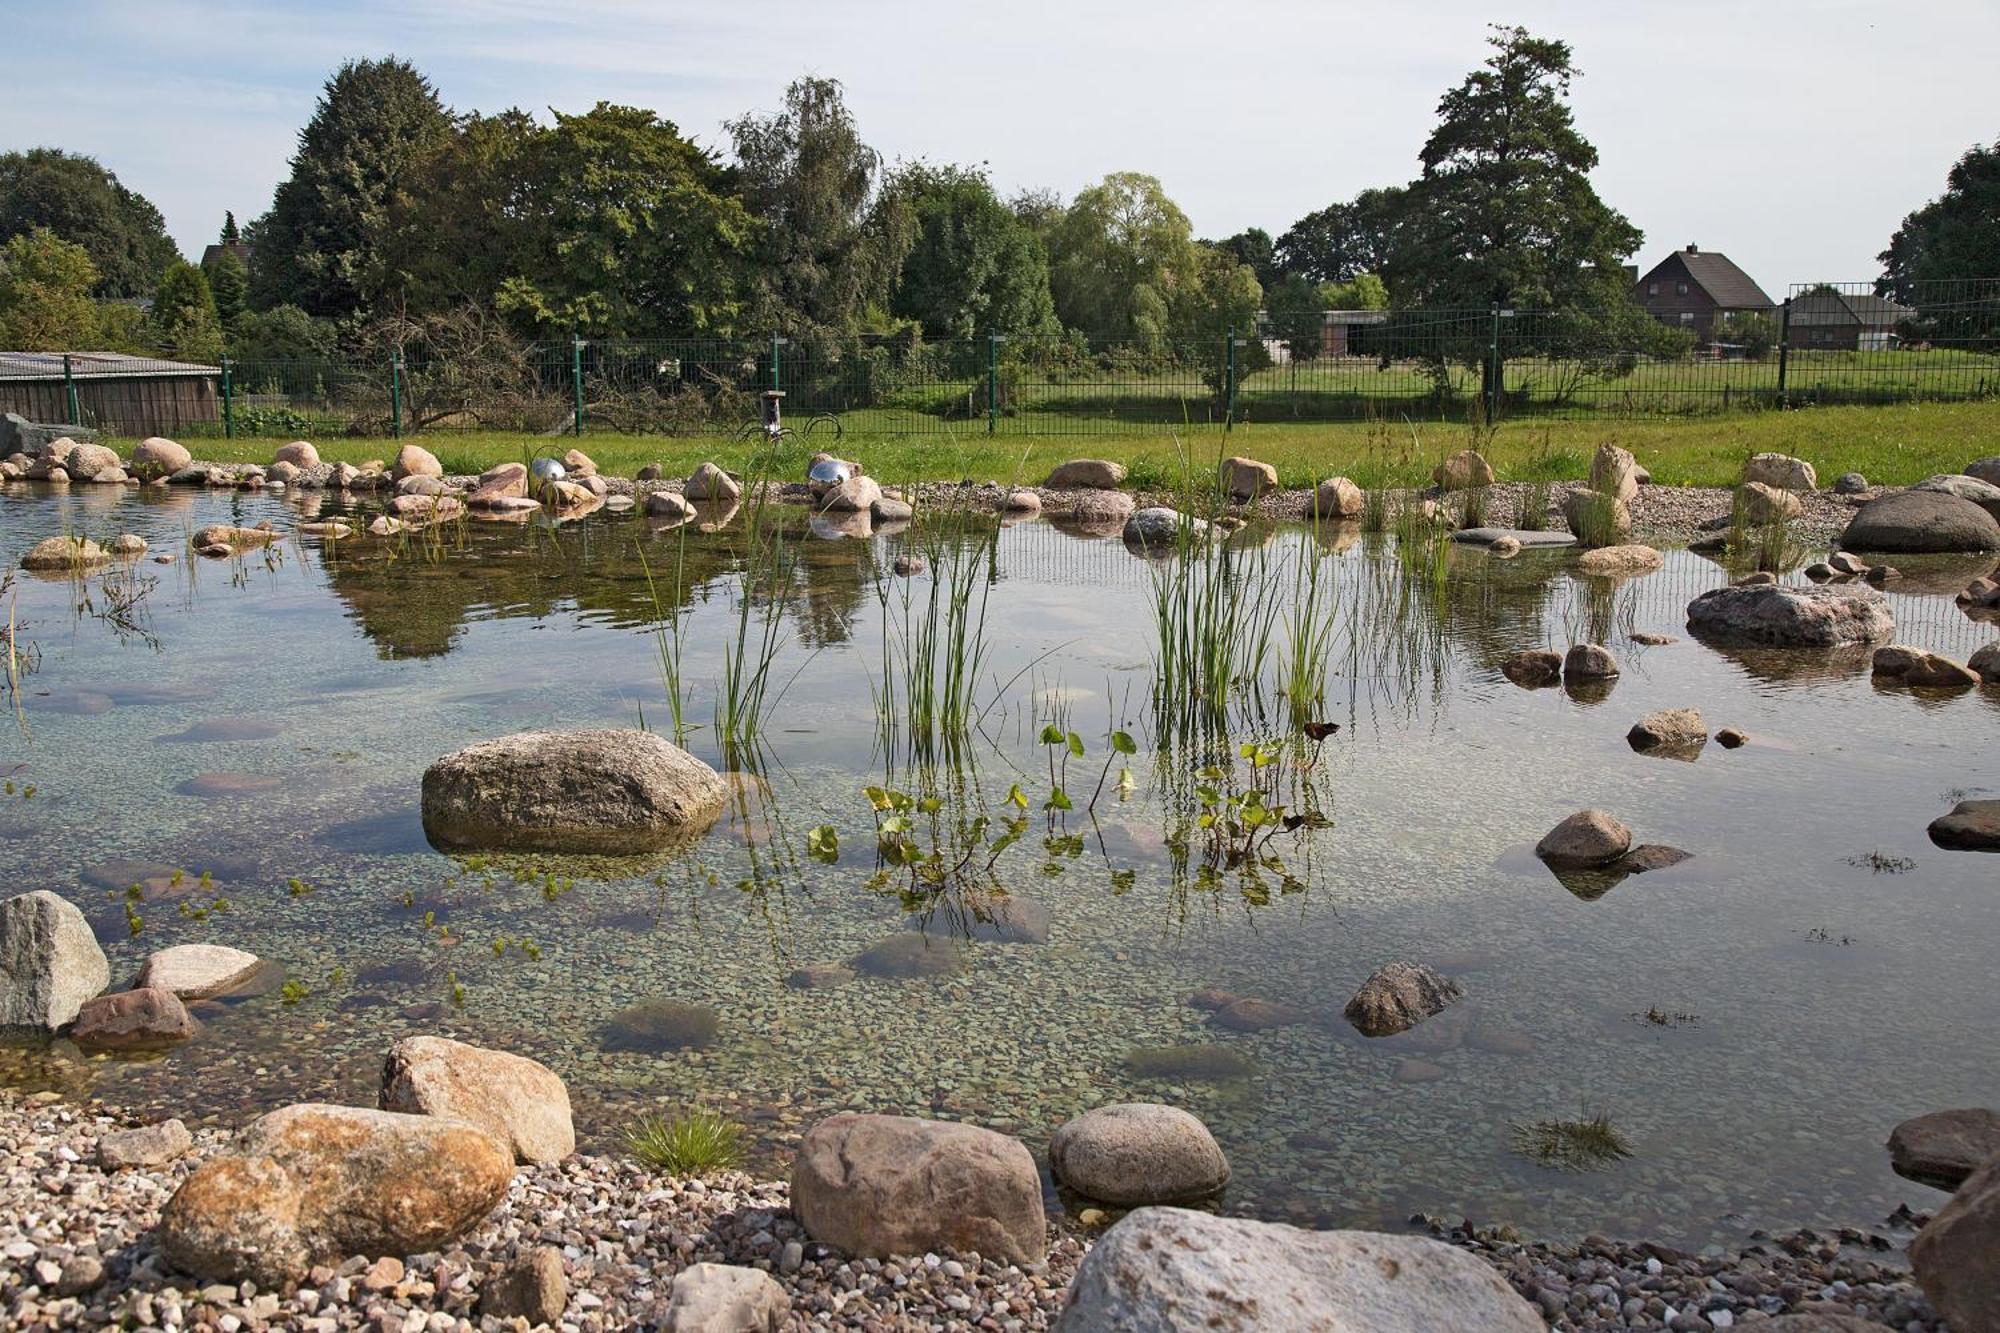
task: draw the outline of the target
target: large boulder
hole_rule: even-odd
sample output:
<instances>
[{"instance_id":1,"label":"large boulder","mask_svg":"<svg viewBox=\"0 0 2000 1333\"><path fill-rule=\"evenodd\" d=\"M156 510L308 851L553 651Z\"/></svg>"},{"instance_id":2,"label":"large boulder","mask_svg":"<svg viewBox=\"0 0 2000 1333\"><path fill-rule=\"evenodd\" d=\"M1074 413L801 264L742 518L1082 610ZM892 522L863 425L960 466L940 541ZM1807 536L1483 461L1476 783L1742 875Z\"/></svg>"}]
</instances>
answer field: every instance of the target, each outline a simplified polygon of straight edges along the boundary
<instances>
[{"instance_id":1,"label":"large boulder","mask_svg":"<svg viewBox=\"0 0 2000 1333\"><path fill-rule=\"evenodd\" d=\"M1049 1141L1049 1162L1055 1179L1084 1197L1118 1206L1187 1202L1213 1196L1227 1184L1231 1174L1225 1155L1204 1123L1183 1109L1154 1103L1122 1103L1096 1108L1061 1125Z\"/></svg>"},{"instance_id":2,"label":"large boulder","mask_svg":"<svg viewBox=\"0 0 2000 1333\"><path fill-rule=\"evenodd\" d=\"M792 1300L772 1275L760 1269L706 1262L689 1265L673 1278L662 1328L664 1333L778 1333L787 1327Z\"/></svg>"},{"instance_id":3,"label":"large boulder","mask_svg":"<svg viewBox=\"0 0 2000 1333\"><path fill-rule=\"evenodd\" d=\"M1487 1262L1465 1250L1428 1238L1355 1231L1309 1231L1285 1225L1174 1208L1137 1209L1104 1234L1084 1258L1055 1329L1060 1333L1157 1333L1181 1329L1224 1333L1544 1333L1544 1321Z\"/></svg>"},{"instance_id":4,"label":"large boulder","mask_svg":"<svg viewBox=\"0 0 2000 1333\"><path fill-rule=\"evenodd\" d=\"M1993 1333L2000 1328L2000 1158L1990 1159L1966 1179L1910 1243L1909 1256L1919 1285L1955 1333Z\"/></svg>"},{"instance_id":5,"label":"large boulder","mask_svg":"<svg viewBox=\"0 0 2000 1333\"><path fill-rule=\"evenodd\" d=\"M858 1257L882 1258L949 1249L1018 1264L1041 1263L1046 1256L1046 1225L1039 1174L1028 1150L1015 1139L972 1125L888 1115L839 1114L814 1124L798 1146L791 1179L791 1207L814 1240Z\"/></svg>"},{"instance_id":6,"label":"large boulder","mask_svg":"<svg viewBox=\"0 0 2000 1333\"><path fill-rule=\"evenodd\" d=\"M1815 467L1804 460L1776 453L1767 452L1753 455L1745 462L1740 477L1741 483L1752 483L1788 491L1810 491L1817 488Z\"/></svg>"},{"instance_id":7,"label":"large boulder","mask_svg":"<svg viewBox=\"0 0 2000 1333\"><path fill-rule=\"evenodd\" d=\"M1614 656L1603 645L1583 643L1570 646L1563 660L1563 678L1573 682L1610 680L1619 677L1621 671Z\"/></svg>"},{"instance_id":8,"label":"large boulder","mask_svg":"<svg viewBox=\"0 0 2000 1333\"><path fill-rule=\"evenodd\" d=\"M286 463L303 470L319 467L321 460L317 447L310 442L302 440L295 440L280 447L273 455L272 464L273 468L280 463Z\"/></svg>"},{"instance_id":9,"label":"large boulder","mask_svg":"<svg viewBox=\"0 0 2000 1333\"><path fill-rule=\"evenodd\" d=\"M1535 849L1537 856L1552 865L1565 868L1577 868L1601 866L1616 860L1631 849L1632 835L1628 827L1611 815L1599 810L1584 810L1567 817L1541 839Z\"/></svg>"},{"instance_id":10,"label":"large boulder","mask_svg":"<svg viewBox=\"0 0 2000 1333\"><path fill-rule=\"evenodd\" d=\"M567 1088L555 1073L532 1059L435 1036L415 1036L398 1041L391 1049L384 1068L379 1104L383 1110L462 1121L479 1126L506 1142L520 1163L558 1162L575 1151L575 1137Z\"/></svg>"},{"instance_id":11,"label":"large boulder","mask_svg":"<svg viewBox=\"0 0 2000 1333\"><path fill-rule=\"evenodd\" d=\"M2000 851L2000 799L1971 799L1958 802L1951 812L1932 821L1928 828L1928 835L1933 843L1943 848L1955 850Z\"/></svg>"},{"instance_id":12,"label":"large boulder","mask_svg":"<svg viewBox=\"0 0 2000 1333\"><path fill-rule=\"evenodd\" d=\"M1436 1014L1464 995L1460 985L1427 965L1397 961L1381 966L1365 981L1346 1005L1343 1013L1356 1030L1369 1037L1389 1036L1408 1030Z\"/></svg>"},{"instance_id":13,"label":"large boulder","mask_svg":"<svg viewBox=\"0 0 2000 1333\"><path fill-rule=\"evenodd\" d=\"M21 556L20 564L23 569L36 572L68 572L88 570L108 562L112 558L95 541L81 536L57 535L39 541Z\"/></svg>"},{"instance_id":14,"label":"large boulder","mask_svg":"<svg viewBox=\"0 0 2000 1333\"><path fill-rule=\"evenodd\" d=\"M272 1288L303 1277L314 1263L339 1264L351 1256L401 1256L433 1252L464 1236L504 1199L513 1176L514 1158L499 1138L469 1123L345 1106L298 1104L267 1114L246 1127L228 1151L208 1159L185 1180L160 1213L159 1247L172 1265L205 1279L235 1282L247 1279Z\"/></svg>"},{"instance_id":15,"label":"large boulder","mask_svg":"<svg viewBox=\"0 0 2000 1333\"><path fill-rule=\"evenodd\" d=\"M1106 460L1090 459L1076 459L1060 464L1050 472L1042 484L1044 489L1117 489L1128 475L1124 464Z\"/></svg>"},{"instance_id":16,"label":"large boulder","mask_svg":"<svg viewBox=\"0 0 2000 1333\"><path fill-rule=\"evenodd\" d=\"M1366 496L1361 488L1345 476L1337 476L1321 482L1314 492L1312 511L1313 516L1324 519L1354 519L1361 516L1366 506Z\"/></svg>"},{"instance_id":17,"label":"large boulder","mask_svg":"<svg viewBox=\"0 0 2000 1333\"><path fill-rule=\"evenodd\" d=\"M1894 619L1883 597L1867 585L1853 584L1796 587L1768 584L1721 587L1702 594L1687 605L1688 630L1708 641L1729 645L1821 648L1882 643L1894 636Z\"/></svg>"},{"instance_id":18,"label":"large boulder","mask_svg":"<svg viewBox=\"0 0 2000 1333\"><path fill-rule=\"evenodd\" d=\"M210 944L189 944L174 946L152 953L142 966L134 988L156 988L170 992L181 1000L200 1000L228 994L247 985L259 977L266 965L254 954L226 946Z\"/></svg>"},{"instance_id":19,"label":"large boulder","mask_svg":"<svg viewBox=\"0 0 2000 1333\"><path fill-rule=\"evenodd\" d=\"M651 732L620 729L524 732L475 744L437 760L423 774L421 808L424 827L435 846L464 850L519 850L619 854L654 850L704 831L721 812L729 790L717 773L705 763Z\"/></svg>"},{"instance_id":20,"label":"large boulder","mask_svg":"<svg viewBox=\"0 0 2000 1333\"><path fill-rule=\"evenodd\" d=\"M1209 526L1205 520L1185 515L1171 507L1151 506L1136 510L1126 521L1122 535L1126 542L1141 546L1166 546L1179 541L1184 530L1191 536L1205 534Z\"/></svg>"},{"instance_id":21,"label":"large boulder","mask_svg":"<svg viewBox=\"0 0 2000 1333\"><path fill-rule=\"evenodd\" d=\"M190 466L192 462L192 455L185 447L170 439L162 437L147 437L134 447L127 465L127 471L144 480L152 480L170 476Z\"/></svg>"},{"instance_id":22,"label":"large boulder","mask_svg":"<svg viewBox=\"0 0 2000 1333\"><path fill-rule=\"evenodd\" d=\"M1078 526L1094 529L1120 528L1131 519L1137 508L1135 499L1129 494L1121 491L1098 489L1086 491L1077 497L1068 510L1067 518Z\"/></svg>"},{"instance_id":23,"label":"large boulder","mask_svg":"<svg viewBox=\"0 0 2000 1333\"><path fill-rule=\"evenodd\" d=\"M1929 477L1911 487L1911 491L1952 495L1975 504L2000 519L2000 486L1966 474L1942 474Z\"/></svg>"},{"instance_id":24,"label":"large boulder","mask_svg":"<svg viewBox=\"0 0 2000 1333\"><path fill-rule=\"evenodd\" d=\"M20 453L35 457L43 456L54 441L61 439L92 441L97 439L97 432L76 424L31 422L17 413L0 413L0 458Z\"/></svg>"},{"instance_id":25,"label":"large boulder","mask_svg":"<svg viewBox=\"0 0 2000 1333\"><path fill-rule=\"evenodd\" d=\"M155 988L143 988L102 995L84 1002L69 1033L72 1040L85 1052L158 1050L192 1038L200 1025L171 991Z\"/></svg>"},{"instance_id":26,"label":"large boulder","mask_svg":"<svg viewBox=\"0 0 2000 1333\"><path fill-rule=\"evenodd\" d=\"M1278 476L1274 466L1246 457L1237 456L1224 459L1219 465L1218 482L1224 495L1235 501L1249 501L1278 488Z\"/></svg>"},{"instance_id":27,"label":"large boulder","mask_svg":"<svg viewBox=\"0 0 2000 1333\"><path fill-rule=\"evenodd\" d=\"M204 553L210 548L221 547L232 553L239 553L262 547L281 540L284 534L270 526L249 527L229 524L212 524L196 530L189 543L193 548Z\"/></svg>"},{"instance_id":28,"label":"large boulder","mask_svg":"<svg viewBox=\"0 0 2000 1333\"><path fill-rule=\"evenodd\" d=\"M2000 487L2000 456L1991 456L1968 464L1964 470L1964 474L1973 478Z\"/></svg>"},{"instance_id":29,"label":"large boulder","mask_svg":"<svg viewBox=\"0 0 2000 1333\"><path fill-rule=\"evenodd\" d=\"M1588 474L1588 489L1628 502L1636 496L1639 488L1639 469L1633 454L1620 447L1609 443L1599 444L1593 455Z\"/></svg>"},{"instance_id":30,"label":"large boulder","mask_svg":"<svg viewBox=\"0 0 2000 1333\"><path fill-rule=\"evenodd\" d=\"M1649 713L1634 724L1627 734L1627 743L1636 751L1692 760L1705 746L1708 736L1703 716L1698 708L1671 708Z\"/></svg>"},{"instance_id":31,"label":"large boulder","mask_svg":"<svg viewBox=\"0 0 2000 1333\"><path fill-rule=\"evenodd\" d=\"M820 499L819 509L836 513L853 513L870 512L883 497L879 483L865 475L855 475L828 488Z\"/></svg>"},{"instance_id":32,"label":"large boulder","mask_svg":"<svg viewBox=\"0 0 2000 1333\"><path fill-rule=\"evenodd\" d=\"M1496 478L1493 468L1483 456L1474 450L1463 450L1448 456L1433 469L1433 480L1439 489L1447 492L1488 487L1494 484Z\"/></svg>"},{"instance_id":33,"label":"large boulder","mask_svg":"<svg viewBox=\"0 0 2000 1333\"><path fill-rule=\"evenodd\" d=\"M1892 1167L1900 1176L1946 1191L1954 1191L1984 1163L2000 1156L2000 1114L1985 1108L1963 1108L1920 1115L1896 1125L1887 1143Z\"/></svg>"},{"instance_id":34,"label":"large boulder","mask_svg":"<svg viewBox=\"0 0 2000 1333\"><path fill-rule=\"evenodd\" d=\"M687 478L684 485L684 494L689 500L701 502L712 501L727 503L739 500L743 492L739 480L712 462L703 462Z\"/></svg>"},{"instance_id":35,"label":"large boulder","mask_svg":"<svg viewBox=\"0 0 2000 1333\"><path fill-rule=\"evenodd\" d=\"M1857 512L1839 539L1839 545L1848 551L1896 553L1943 553L2000 549L2000 521L1972 501L1944 492L1910 490L1875 499Z\"/></svg>"},{"instance_id":36,"label":"large boulder","mask_svg":"<svg viewBox=\"0 0 2000 1333\"><path fill-rule=\"evenodd\" d=\"M1803 506L1797 494L1789 490L1754 481L1743 483L1737 487L1734 499L1735 508L1745 522L1755 525L1781 524L1797 519L1803 514Z\"/></svg>"},{"instance_id":37,"label":"large boulder","mask_svg":"<svg viewBox=\"0 0 2000 1333\"><path fill-rule=\"evenodd\" d=\"M694 518L695 510L693 505L682 493L661 489L655 489L647 493L644 506L646 514L652 517L670 520L676 523L685 522Z\"/></svg>"},{"instance_id":38,"label":"large boulder","mask_svg":"<svg viewBox=\"0 0 2000 1333\"><path fill-rule=\"evenodd\" d=\"M597 475L598 469L593 459L579 449L573 448L565 452L562 462L566 471L570 476L578 478L588 478Z\"/></svg>"},{"instance_id":39,"label":"large boulder","mask_svg":"<svg viewBox=\"0 0 2000 1333\"><path fill-rule=\"evenodd\" d=\"M435 455L415 444L404 444L398 451L390 470L392 479L398 481L413 476L423 476L440 478L444 475L442 465Z\"/></svg>"},{"instance_id":40,"label":"large boulder","mask_svg":"<svg viewBox=\"0 0 2000 1333\"><path fill-rule=\"evenodd\" d=\"M518 462L504 462L494 466L481 475L476 485L465 498L465 504L471 509L512 509L514 501L528 498L529 474L526 466Z\"/></svg>"},{"instance_id":41,"label":"large boulder","mask_svg":"<svg viewBox=\"0 0 2000 1333\"><path fill-rule=\"evenodd\" d=\"M1633 527L1628 505L1623 500L1586 488L1576 488L1565 493L1559 507L1566 525L1580 544L1586 546L1612 547L1628 543Z\"/></svg>"},{"instance_id":42,"label":"large boulder","mask_svg":"<svg viewBox=\"0 0 2000 1333\"><path fill-rule=\"evenodd\" d=\"M103 991L110 982L109 964L83 914L65 898L46 890L36 890L0 901L0 1031L25 1029L52 1032L72 1022L85 1002Z\"/></svg>"},{"instance_id":43,"label":"large boulder","mask_svg":"<svg viewBox=\"0 0 2000 1333\"><path fill-rule=\"evenodd\" d=\"M79 443L73 447L63 465L73 480L95 480L102 474L115 470L122 471L122 463L116 451L104 445L93 443Z\"/></svg>"},{"instance_id":44,"label":"large boulder","mask_svg":"<svg viewBox=\"0 0 2000 1333\"><path fill-rule=\"evenodd\" d=\"M1871 660L1871 676L1877 680L1888 680L1911 686L1950 689L1968 689L1980 684L1980 674L1968 666L1911 645L1891 644L1875 650Z\"/></svg>"}]
</instances>

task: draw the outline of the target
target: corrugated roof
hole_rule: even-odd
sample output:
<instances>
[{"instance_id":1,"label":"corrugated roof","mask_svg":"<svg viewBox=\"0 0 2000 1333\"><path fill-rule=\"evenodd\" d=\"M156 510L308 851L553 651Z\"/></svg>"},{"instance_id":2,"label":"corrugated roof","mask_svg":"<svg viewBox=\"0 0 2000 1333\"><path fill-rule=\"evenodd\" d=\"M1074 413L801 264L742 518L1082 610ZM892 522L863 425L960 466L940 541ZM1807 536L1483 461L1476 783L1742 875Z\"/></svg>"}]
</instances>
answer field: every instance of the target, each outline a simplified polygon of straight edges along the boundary
<instances>
[{"instance_id":1,"label":"corrugated roof","mask_svg":"<svg viewBox=\"0 0 2000 1333\"><path fill-rule=\"evenodd\" d=\"M1874 294L1827 292L1811 292L1792 298L1790 320L1794 326L1858 326L1866 328L1890 328L1915 314L1915 310Z\"/></svg>"},{"instance_id":2,"label":"corrugated roof","mask_svg":"<svg viewBox=\"0 0 2000 1333\"><path fill-rule=\"evenodd\" d=\"M76 378L93 377L129 378L152 377L211 377L221 374L218 366L141 357L109 352L73 352L68 354L71 374ZM0 381L63 379L65 354L58 352L0 352Z\"/></svg>"}]
</instances>

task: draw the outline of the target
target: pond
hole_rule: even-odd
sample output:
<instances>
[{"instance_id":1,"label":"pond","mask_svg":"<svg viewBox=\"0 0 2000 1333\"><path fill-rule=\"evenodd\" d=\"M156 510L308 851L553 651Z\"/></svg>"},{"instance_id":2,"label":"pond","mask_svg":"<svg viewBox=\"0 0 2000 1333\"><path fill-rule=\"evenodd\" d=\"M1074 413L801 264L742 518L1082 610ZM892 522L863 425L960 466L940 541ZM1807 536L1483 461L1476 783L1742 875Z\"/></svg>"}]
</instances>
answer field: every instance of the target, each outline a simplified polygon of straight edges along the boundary
<instances>
[{"instance_id":1,"label":"pond","mask_svg":"<svg viewBox=\"0 0 2000 1333\"><path fill-rule=\"evenodd\" d=\"M1685 551L1636 580L1584 579L1561 551L1511 559L1407 535L1252 526L1228 539L1234 614L1262 604L1274 671L1304 605L1323 615L1301 654L1324 668L1324 701L1295 711L1250 688L1217 718L1185 696L1156 709L1156 594L1210 558L1146 560L1105 534L973 516L859 539L781 512L783 568L762 562L743 609L753 518L664 530L639 514L600 513L564 526L473 523L416 541L293 539L238 560L139 564L81 581L18 578L11 608L29 671L0 737L0 859L10 891L56 888L91 916L121 985L149 951L179 942L227 942L283 965L285 984L206 1010L195 1041L154 1058L85 1057L63 1040L0 1048L0 1081L227 1124L298 1099L372 1102L387 1045L429 1031L534 1055L568 1080L586 1146L613 1151L641 1112L704 1104L750 1126L759 1170L782 1172L786 1145L815 1118L845 1108L962 1118L1018 1134L1038 1150L1064 1118L1112 1100L1169 1100L1202 1116L1234 1162L1227 1210L1304 1224L1397 1227L1419 1209L1554 1236L1593 1231L1713 1245L1762 1226L1872 1224L1922 1190L1890 1175L1882 1140L1904 1116L1994 1100L1992 951L2000 931L1993 859L1933 848L1924 826L1963 795L2000 788L2000 691L1938 696L1872 686L1865 654L1724 653L1685 635L1684 604L1729 574ZM687 748L721 769L756 769L726 819L696 844L644 860L446 857L428 846L417 811L425 766L471 741L534 727L673 726L661 667L677 625ZM205 523L338 517L334 496L17 486L0 504L0 564L51 532L135 533L174 553ZM968 731L926 745L900 692L887 731L877 713L938 580L962 580L978 662ZM1588 806L1694 858L1619 882L1564 885L1530 853L1546 829ZM1466 999L1407 1035L1365 1040L1340 1015L1359 982L1390 960L1427 962L1460 978ZM1892 585L1899 638L1962 660L1994 634L1950 601L1979 567L1943 566ZM1595 692L1517 689L1496 668L1510 652L1591 639L1610 646L1624 674ZM776 635L768 709L743 747L717 741L718 681L745 629ZM1532 1122L1602 1112L1625 1134L1631 1156L1567 1171L1516 1150ZM1645 712L1688 705L1753 739L1685 762L1634 753L1624 733ZM1274 821L1248 858L1200 830L1200 816L1255 784ZM656 999L705 1008L690 1046L638 1039L613 1016ZM824 988L787 984L798 969L850 960L916 924L929 946ZM1279 1005L1277 1025L1239 1031L1190 999L1212 987ZM1006 895L1014 939L958 938L951 927ZM930 571L898 576L897 556L922 552Z\"/></svg>"}]
</instances>

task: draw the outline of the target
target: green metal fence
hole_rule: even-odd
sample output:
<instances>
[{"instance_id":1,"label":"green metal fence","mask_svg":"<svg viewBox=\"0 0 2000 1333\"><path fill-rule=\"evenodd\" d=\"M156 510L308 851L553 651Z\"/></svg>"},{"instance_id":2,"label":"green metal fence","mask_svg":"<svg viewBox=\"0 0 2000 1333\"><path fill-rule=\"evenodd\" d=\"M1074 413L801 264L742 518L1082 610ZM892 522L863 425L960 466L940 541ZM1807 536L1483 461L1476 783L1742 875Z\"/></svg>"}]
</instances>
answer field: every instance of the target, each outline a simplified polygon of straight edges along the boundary
<instances>
[{"instance_id":1,"label":"green metal fence","mask_svg":"<svg viewBox=\"0 0 2000 1333\"><path fill-rule=\"evenodd\" d=\"M1132 342L1066 336L925 340L913 337L573 340L523 345L502 339L473 353L442 357L415 346L376 357L277 362L226 359L220 367L185 367L214 381L214 421L179 430L246 436L402 435L457 430L566 434L726 435L755 428L764 391L779 388L788 425L884 436L974 431L1028 436L1121 432L1178 425L1486 416L1653 417L1829 404L1981 399L2000 394L2000 282L1935 284L1883 295L1867 284L1802 284L1772 312L1717 312L1699 325L1660 324L1633 307L1602 311L1489 309L1321 312L1191 339Z\"/></svg>"}]
</instances>

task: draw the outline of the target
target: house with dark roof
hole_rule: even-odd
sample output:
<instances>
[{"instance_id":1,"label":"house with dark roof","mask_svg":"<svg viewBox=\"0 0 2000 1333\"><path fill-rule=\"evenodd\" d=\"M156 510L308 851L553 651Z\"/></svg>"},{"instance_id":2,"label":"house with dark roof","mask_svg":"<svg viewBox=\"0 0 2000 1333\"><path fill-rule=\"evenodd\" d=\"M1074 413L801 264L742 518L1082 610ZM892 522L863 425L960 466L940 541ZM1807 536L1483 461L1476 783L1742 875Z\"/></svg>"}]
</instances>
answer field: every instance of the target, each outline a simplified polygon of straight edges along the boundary
<instances>
[{"instance_id":1,"label":"house with dark roof","mask_svg":"<svg viewBox=\"0 0 2000 1333\"><path fill-rule=\"evenodd\" d=\"M1691 244L1656 265L1633 285L1633 296L1656 320L1692 331L1702 343L1728 342L1728 325L1745 316L1771 316L1778 306L1743 270L1720 252L1706 252Z\"/></svg>"},{"instance_id":2,"label":"house with dark roof","mask_svg":"<svg viewBox=\"0 0 2000 1333\"><path fill-rule=\"evenodd\" d=\"M1849 293L1824 286L1792 297L1790 305L1789 342L1795 348L1877 351L1892 348L1900 344L1900 324L1915 317L1916 310L1872 293Z\"/></svg>"}]
</instances>

